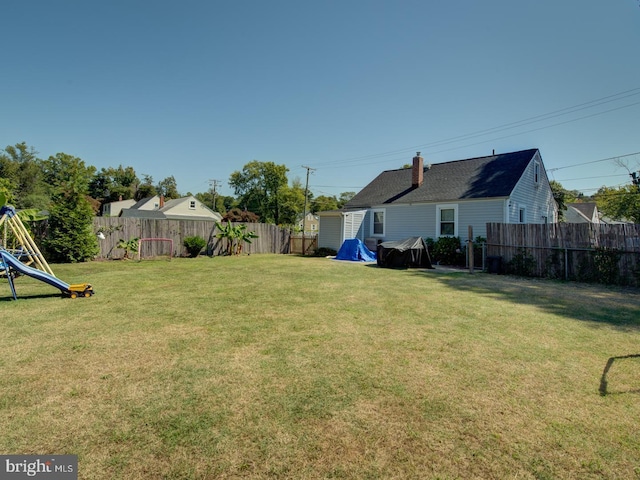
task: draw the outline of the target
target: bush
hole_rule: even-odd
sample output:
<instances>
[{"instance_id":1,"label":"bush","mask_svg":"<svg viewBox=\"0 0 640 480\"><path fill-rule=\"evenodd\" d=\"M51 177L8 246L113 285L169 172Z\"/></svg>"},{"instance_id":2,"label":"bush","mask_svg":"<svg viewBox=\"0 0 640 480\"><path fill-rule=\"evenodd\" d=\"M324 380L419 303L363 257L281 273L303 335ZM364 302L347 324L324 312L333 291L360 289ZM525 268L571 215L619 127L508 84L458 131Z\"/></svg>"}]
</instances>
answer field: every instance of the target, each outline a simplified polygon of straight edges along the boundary
<instances>
[{"instance_id":1,"label":"bush","mask_svg":"<svg viewBox=\"0 0 640 480\"><path fill-rule=\"evenodd\" d=\"M434 242L432 250L432 261L439 264L450 265L465 265L465 260L464 253L461 247L460 237L440 237ZM427 244L429 246L428 241Z\"/></svg>"},{"instance_id":2,"label":"bush","mask_svg":"<svg viewBox=\"0 0 640 480\"><path fill-rule=\"evenodd\" d=\"M337 256L337 251L333 249L325 247L322 247L316 250L315 251L314 256L319 257Z\"/></svg>"},{"instance_id":3,"label":"bush","mask_svg":"<svg viewBox=\"0 0 640 480\"><path fill-rule=\"evenodd\" d=\"M201 237L197 236L184 237L183 244L188 252L190 257L193 258L197 257L206 245L206 240Z\"/></svg>"},{"instance_id":4,"label":"bush","mask_svg":"<svg viewBox=\"0 0 640 480\"><path fill-rule=\"evenodd\" d=\"M517 254L507 263L507 272L516 275L529 277L534 276L536 265L535 259L522 247Z\"/></svg>"},{"instance_id":5,"label":"bush","mask_svg":"<svg viewBox=\"0 0 640 480\"><path fill-rule=\"evenodd\" d=\"M613 248L599 247L592 252L592 256L595 269L596 279L601 283L610 285L624 283L620 281L620 270L619 263L622 256L622 250Z\"/></svg>"}]
</instances>

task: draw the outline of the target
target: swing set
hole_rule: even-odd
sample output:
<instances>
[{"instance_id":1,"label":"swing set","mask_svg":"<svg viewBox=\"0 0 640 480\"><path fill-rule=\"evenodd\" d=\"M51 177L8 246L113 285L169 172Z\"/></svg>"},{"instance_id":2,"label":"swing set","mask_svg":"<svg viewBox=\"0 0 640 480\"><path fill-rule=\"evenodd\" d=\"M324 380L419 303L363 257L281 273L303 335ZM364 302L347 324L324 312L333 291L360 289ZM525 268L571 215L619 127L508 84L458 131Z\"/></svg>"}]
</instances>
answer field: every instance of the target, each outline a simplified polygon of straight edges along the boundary
<instances>
[{"instance_id":1,"label":"swing set","mask_svg":"<svg viewBox=\"0 0 640 480\"><path fill-rule=\"evenodd\" d=\"M60 290L66 298L89 297L94 293L91 285L87 283L77 284L69 284L57 278L13 207L9 205L5 205L0 208L0 228L3 233L2 244L0 248L0 276L7 277L13 297L17 301L17 296L14 281L17 276L25 275L48 284ZM9 233L12 235L13 244L12 248L8 248Z\"/></svg>"}]
</instances>

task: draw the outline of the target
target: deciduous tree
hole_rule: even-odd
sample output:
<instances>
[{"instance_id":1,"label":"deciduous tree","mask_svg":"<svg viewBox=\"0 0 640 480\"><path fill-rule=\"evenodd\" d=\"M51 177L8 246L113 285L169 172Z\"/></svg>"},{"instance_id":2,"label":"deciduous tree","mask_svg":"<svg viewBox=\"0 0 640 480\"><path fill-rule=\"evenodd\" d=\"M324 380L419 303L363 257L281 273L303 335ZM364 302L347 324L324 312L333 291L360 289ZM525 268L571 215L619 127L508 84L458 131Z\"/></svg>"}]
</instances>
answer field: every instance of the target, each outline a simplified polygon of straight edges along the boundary
<instances>
[{"instance_id":1,"label":"deciduous tree","mask_svg":"<svg viewBox=\"0 0 640 480\"><path fill-rule=\"evenodd\" d=\"M273 162L260 162L255 160L245 165L242 170L233 172L230 177L229 184L234 190L240 207L257 213L264 222L281 224L281 216L283 187L287 186L288 182L286 173L289 171L285 165L277 165Z\"/></svg>"},{"instance_id":2,"label":"deciduous tree","mask_svg":"<svg viewBox=\"0 0 640 480\"><path fill-rule=\"evenodd\" d=\"M603 214L615 220L626 220L635 223L640 223L640 189L634 185L628 185L617 188L607 187L601 187L595 195L598 208Z\"/></svg>"},{"instance_id":3,"label":"deciduous tree","mask_svg":"<svg viewBox=\"0 0 640 480\"><path fill-rule=\"evenodd\" d=\"M88 199L88 185L95 172L95 167L87 167L81 159L63 153L59 153L44 162L45 177L53 189L52 198L53 202L49 212L49 233L44 243L50 259L56 262L80 262L93 259L99 251L97 240L92 228L94 212Z\"/></svg>"}]
</instances>

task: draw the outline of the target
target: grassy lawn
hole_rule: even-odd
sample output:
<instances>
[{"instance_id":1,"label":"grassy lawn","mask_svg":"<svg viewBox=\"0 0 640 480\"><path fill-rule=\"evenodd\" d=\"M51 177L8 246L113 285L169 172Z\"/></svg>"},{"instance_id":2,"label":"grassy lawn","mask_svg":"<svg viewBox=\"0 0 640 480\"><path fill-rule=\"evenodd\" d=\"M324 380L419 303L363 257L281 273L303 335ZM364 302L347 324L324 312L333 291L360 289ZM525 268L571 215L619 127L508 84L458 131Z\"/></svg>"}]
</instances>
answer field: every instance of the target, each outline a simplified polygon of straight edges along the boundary
<instances>
[{"instance_id":1,"label":"grassy lawn","mask_svg":"<svg viewBox=\"0 0 640 480\"><path fill-rule=\"evenodd\" d=\"M412 478L469 479L640 478L640 358L617 359L607 373L607 395L600 395L601 376L609 358L640 353L640 292L603 287L459 272L380 269L374 266L291 256L257 255L250 256L54 265L54 272L68 283L92 282L97 295L88 299L62 299L54 288L26 277L15 280L19 301L11 301L7 280L0 281L0 433L0 452L20 454L78 454L81 479L321 478L369 479Z\"/></svg>"}]
</instances>

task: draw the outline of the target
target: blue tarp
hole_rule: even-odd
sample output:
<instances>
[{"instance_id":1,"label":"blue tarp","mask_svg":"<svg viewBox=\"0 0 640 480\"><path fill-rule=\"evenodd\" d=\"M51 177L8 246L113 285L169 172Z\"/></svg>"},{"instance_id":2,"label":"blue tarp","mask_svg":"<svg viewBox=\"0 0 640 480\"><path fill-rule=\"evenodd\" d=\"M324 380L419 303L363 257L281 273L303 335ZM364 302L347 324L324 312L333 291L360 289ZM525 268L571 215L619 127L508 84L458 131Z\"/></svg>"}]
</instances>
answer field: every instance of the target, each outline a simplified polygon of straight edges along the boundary
<instances>
[{"instance_id":1,"label":"blue tarp","mask_svg":"<svg viewBox=\"0 0 640 480\"><path fill-rule=\"evenodd\" d=\"M361 240L357 239L349 239L344 241L335 258L336 260L359 261L371 262L376 261L376 253L369 250Z\"/></svg>"}]
</instances>

